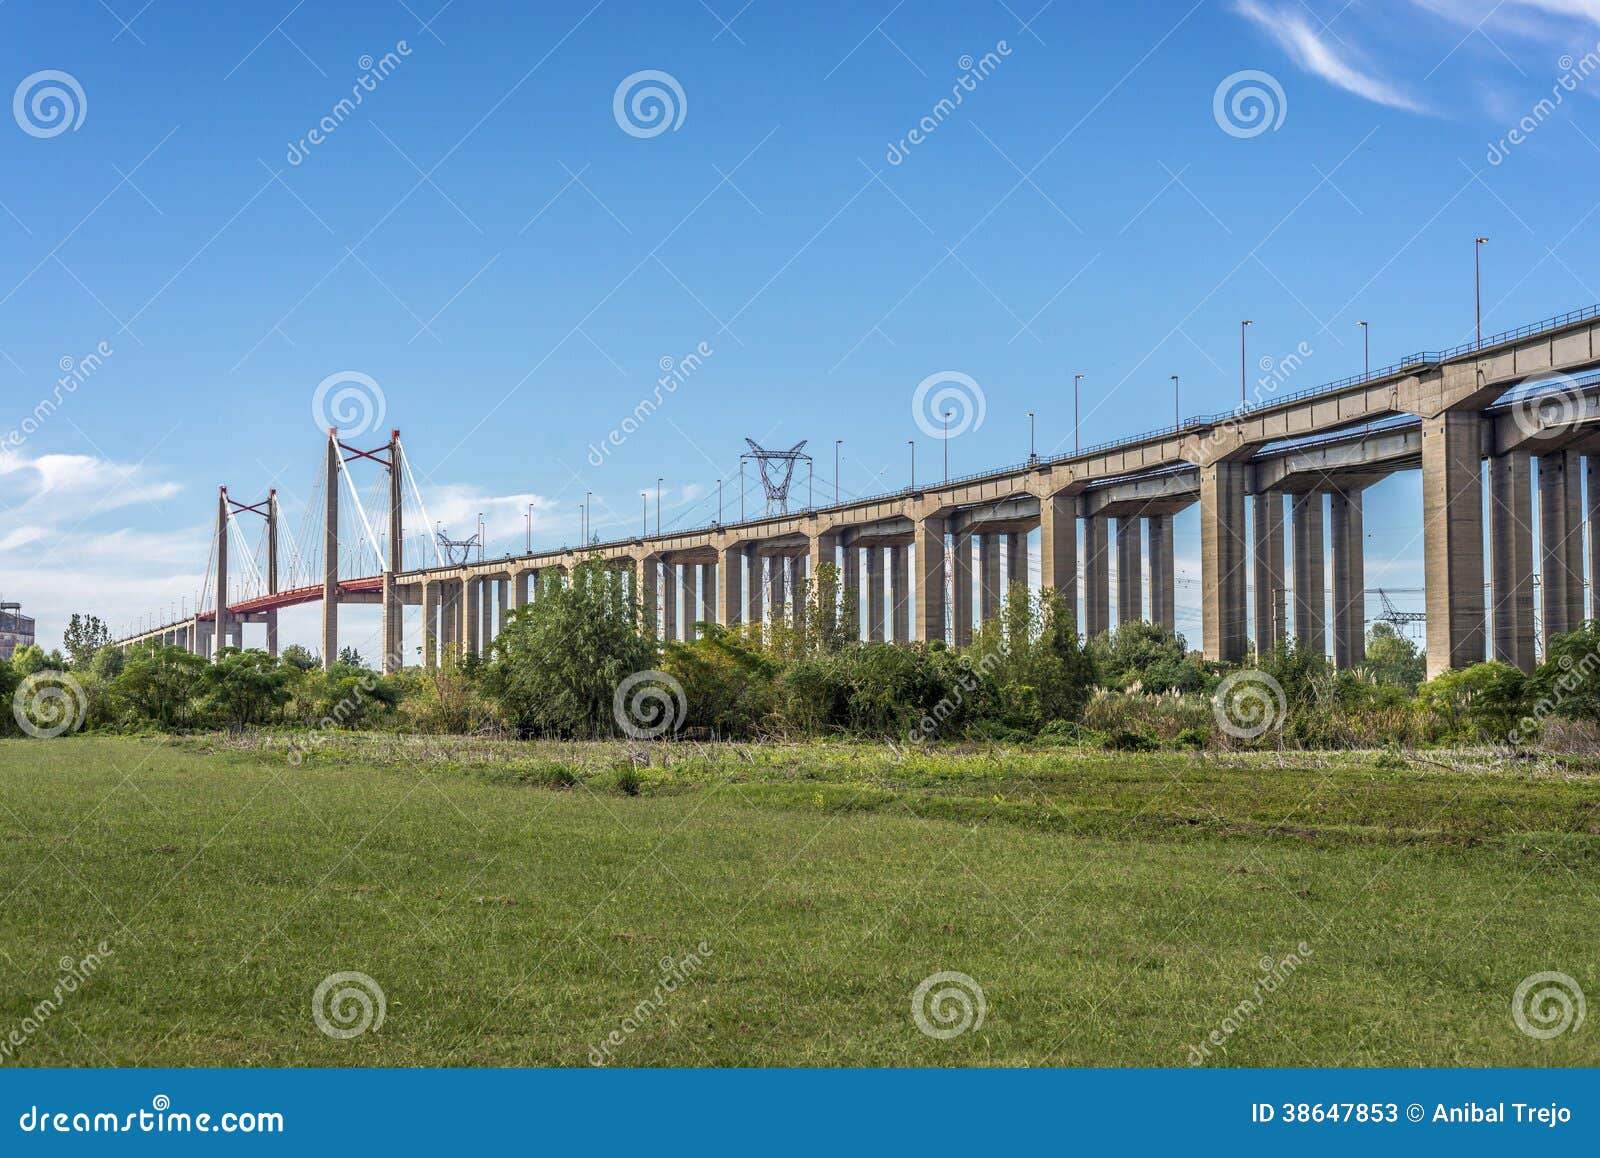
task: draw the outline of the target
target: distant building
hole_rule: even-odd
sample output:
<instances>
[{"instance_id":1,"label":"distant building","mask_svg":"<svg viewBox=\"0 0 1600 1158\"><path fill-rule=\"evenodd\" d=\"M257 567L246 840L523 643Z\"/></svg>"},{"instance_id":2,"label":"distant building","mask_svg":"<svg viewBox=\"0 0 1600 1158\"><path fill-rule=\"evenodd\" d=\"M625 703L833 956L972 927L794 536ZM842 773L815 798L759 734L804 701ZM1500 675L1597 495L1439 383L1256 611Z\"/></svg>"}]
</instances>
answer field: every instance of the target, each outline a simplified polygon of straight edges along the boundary
<instances>
[{"instance_id":1,"label":"distant building","mask_svg":"<svg viewBox=\"0 0 1600 1158\"><path fill-rule=\"evenodd\" d=\"M35 622L33 618L21 614L19 602L0 602L0 660L9 661L17 648L33 645L35 641Z\"/></svg>"}]
</instances>

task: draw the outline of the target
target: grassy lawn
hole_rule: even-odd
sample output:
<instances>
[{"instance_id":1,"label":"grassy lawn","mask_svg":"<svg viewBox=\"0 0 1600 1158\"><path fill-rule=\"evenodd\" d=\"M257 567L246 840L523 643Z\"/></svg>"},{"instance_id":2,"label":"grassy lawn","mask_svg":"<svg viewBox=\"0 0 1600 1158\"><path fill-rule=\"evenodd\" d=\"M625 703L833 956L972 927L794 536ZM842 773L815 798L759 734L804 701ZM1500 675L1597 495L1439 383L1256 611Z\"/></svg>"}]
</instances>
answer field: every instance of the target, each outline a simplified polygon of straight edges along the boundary
<instances>
[{"instance_id":1,"label":"grassy lawn","mask_svg":"<svg viewBox=\"0 0 1600 1158\"><path fill-rule=\"evenodd\" d=\"M281 741L73 739L0 742L0 1040L53 991L62 957L80 958L104 940L114 952L2 1065L580 1065L615 1030L614 1065L1182 1065L1214 1029L1211 1065L1600 1065L1600 1016L1547 1042L1524 1035L1511 1022L1512 994L1527 974L1558 969L1600 1000L1600 771L1551 763L1501 765L1466 753L1410 762L1364 754L1215 757L986 748L893 762L884 746L659 747L633 772L622 748L365 737L336 741L291 764ZM312 1020L312 991L341 970L369 974L387 998L382 1027L345 1041L326 1037ZM911 1011L919 981L942 970L970 975L987 1004L982 1024L946 1041L919 1032ZM662 957L702 956L656 1004ZM1300 958L1261 991L1262 958Z\"/></svg>"}]
</instances>

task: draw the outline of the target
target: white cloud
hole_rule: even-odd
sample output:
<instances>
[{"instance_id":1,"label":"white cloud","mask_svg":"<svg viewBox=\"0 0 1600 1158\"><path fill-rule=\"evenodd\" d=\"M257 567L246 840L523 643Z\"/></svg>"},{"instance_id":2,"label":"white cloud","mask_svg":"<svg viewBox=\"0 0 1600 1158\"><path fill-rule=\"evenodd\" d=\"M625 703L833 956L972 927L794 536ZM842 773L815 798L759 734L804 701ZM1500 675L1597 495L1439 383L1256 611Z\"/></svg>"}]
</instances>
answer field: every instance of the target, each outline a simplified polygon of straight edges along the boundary
<instances>
[{"instance_id":1,"label":"white cloud","mask_svg":"<svg viewBox=\"0 0 1600 1158\"><path fill-rule=\"evenodd\" d=\"M1253 0L1237 0L1236 11L1268 33L1302 69L1362 98L1384 106L1415 112L1430 111L1392 83L1361 69L1334 50L1332 36L1325 37L1315 30L1299 10L1269 8Z\"/></svg>"}]
</instances>

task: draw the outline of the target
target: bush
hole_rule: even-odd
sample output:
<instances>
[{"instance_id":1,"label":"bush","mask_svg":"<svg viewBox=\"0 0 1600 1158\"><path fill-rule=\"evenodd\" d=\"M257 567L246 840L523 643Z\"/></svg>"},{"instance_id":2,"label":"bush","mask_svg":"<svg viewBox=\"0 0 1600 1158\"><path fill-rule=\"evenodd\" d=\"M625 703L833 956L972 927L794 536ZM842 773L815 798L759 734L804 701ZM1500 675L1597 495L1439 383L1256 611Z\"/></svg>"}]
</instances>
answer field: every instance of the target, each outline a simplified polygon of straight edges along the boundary
<instances>
[{"instance_id":1,"label":"bush","mask_svg":"<svg viewBox=\"0 0 1600 1158\"><path fill-rule=\"evenodd\" d=\"M1520 722L1527 714L1527 678L1519 669L1497 661L1490 661L1459 670L1446 672L1422 684L1417 693L1418 710L1432 715L1443 739L1509 741Z\"/></svg>"}]
</instances>

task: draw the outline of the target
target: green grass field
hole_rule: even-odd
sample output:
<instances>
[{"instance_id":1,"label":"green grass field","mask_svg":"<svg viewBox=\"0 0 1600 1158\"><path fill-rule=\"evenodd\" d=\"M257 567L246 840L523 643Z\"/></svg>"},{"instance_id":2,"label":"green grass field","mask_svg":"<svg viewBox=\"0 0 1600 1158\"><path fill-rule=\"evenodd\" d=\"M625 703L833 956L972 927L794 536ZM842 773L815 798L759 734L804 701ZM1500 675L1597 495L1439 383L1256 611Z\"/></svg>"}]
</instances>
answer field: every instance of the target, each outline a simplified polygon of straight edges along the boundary
<instances>
[{"instance_id":1,"label":"green grass field","mask_svg":"<svg viewBox=\"0 0 1600 1158\"><path fill-rule=\"evenodd\" d=\"M1600 1065L1600 1017L1550 1040L1534 1040L1512 1024L1512 994L1526 975L1557 969L1600 998L1600 774L1584 767L1435 755L1420 763L1364 754L1232 757L980 749L893 762L884 746L655 747L634 780L622 748L365 737L339 740L292 764L281 741L73 739L0 742L0 1042L52 993L63 957L78 959L105 940L113 951L0 1065L582 1065L615 1030L610 1062L622 1065L1189 1065L1192 1047L1218 1031L1209 1065ZM311 1012L318 982L341 970L369 974L387 998L382 1027L343 1041L320 1033ZM911 1011L918 982L941 970L968 974L983 991L984 1021L948 1041L920 1033ZM702 963L654 1003L663 957L682 958L705 943ZM1261 958L1301 957L1261 992Z\"/></svg>"}]
</instances>

